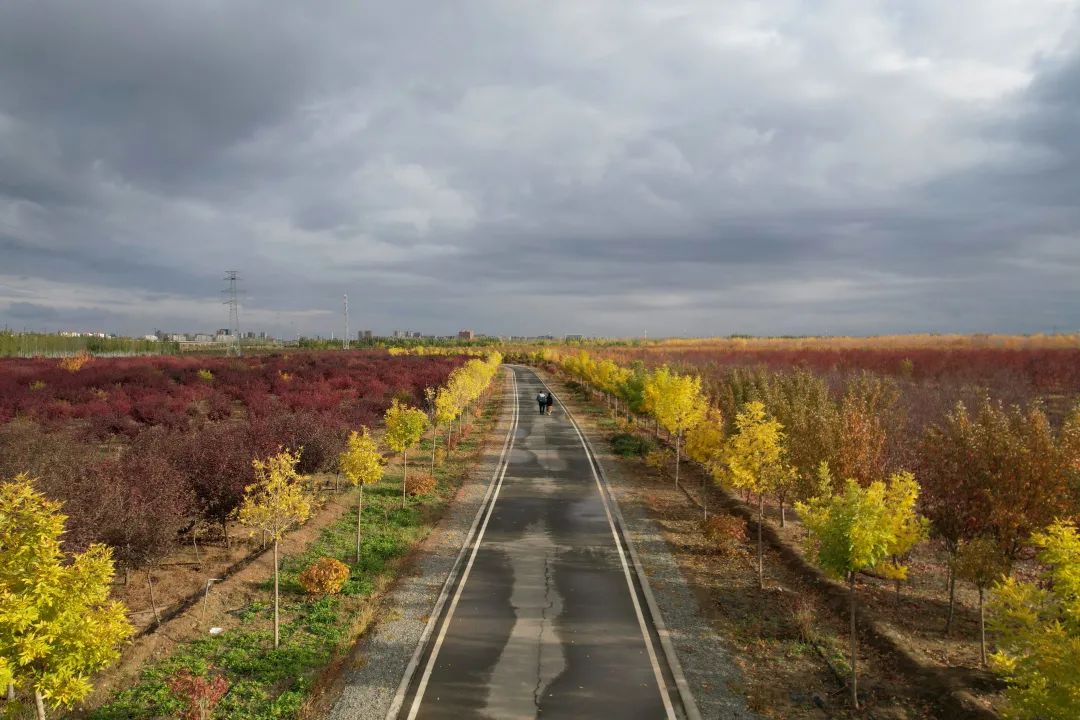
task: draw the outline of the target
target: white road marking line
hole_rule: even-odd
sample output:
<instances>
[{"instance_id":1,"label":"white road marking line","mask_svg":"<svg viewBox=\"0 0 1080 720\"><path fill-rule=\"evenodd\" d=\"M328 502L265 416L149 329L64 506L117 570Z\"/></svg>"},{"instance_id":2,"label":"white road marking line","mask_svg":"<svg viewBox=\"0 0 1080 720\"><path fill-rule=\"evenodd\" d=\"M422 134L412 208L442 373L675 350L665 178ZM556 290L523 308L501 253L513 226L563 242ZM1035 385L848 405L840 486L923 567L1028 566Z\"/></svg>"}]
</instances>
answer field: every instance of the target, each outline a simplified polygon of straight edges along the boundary
<instances>
[{"instance_id":1,"label":"white road marking line","mask_svg":"<svg viewBox=\"0 0 1080 720\"><path fill-rule=\"evenodd\" d=\"M426 688L455 610L461 596L482 541L483 537L497 501L509 464L509 457L503 465L482 525L474 541L473 548L449 608L427 662L408 715L408 720L414 720L419 711ZM514 375L515 401L512 428L516 434L521 399L518 393L516 372ZM512 449L515 438L512 438L508 448Z\"/></svg>"},{"instance_id":2,"label":"white road marking line","mask_svg":"<svg viewBox=\"0 0 1080 720\"><path fill-rule=\"evenodd\" d=\"M619 556L628 588L658 686L668 718L673 720L677 718L663 674L643 615L626 558L611 513L608 501L595 467L593 455L576 422L561 402L557 400L578 436L584 450L605 510L606 515ZM536 378L550 391L537 373Z\"/></svg>"},{"instance_id":3,"label":"white road marking line","mask_svg":"<svg viewBox=\"0 0 1080 720\"><path fill-rule=\"evenodd\" d=\"M492 480L482 500L456 559L446 580L416 648L405 671L389 710L386 716L387 720L394 720L399 713L421 657L448 596L448 592L456 576L456 572L483 516L489 499L497 486L501 484L501 475L505 474L504 460L514 443L518 422L520 400L518 389L517 375L511 366L511 373L513 402L511 423L505 438Z\"/></svg>"}]
</instances>

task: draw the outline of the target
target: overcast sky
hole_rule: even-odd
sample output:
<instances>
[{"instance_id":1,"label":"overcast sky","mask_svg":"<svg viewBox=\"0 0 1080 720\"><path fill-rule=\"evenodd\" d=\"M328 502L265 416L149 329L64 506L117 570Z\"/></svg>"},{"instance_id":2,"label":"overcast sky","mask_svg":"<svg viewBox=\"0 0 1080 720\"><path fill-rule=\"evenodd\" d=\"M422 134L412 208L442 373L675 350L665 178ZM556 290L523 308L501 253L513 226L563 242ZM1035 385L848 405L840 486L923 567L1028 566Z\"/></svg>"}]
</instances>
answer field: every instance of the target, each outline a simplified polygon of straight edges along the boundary
<instances>
[{"instance_id":1,"label":"overcast sky","mask_svg":"<svg viewBox=\"0 0 1080 720\"><path fill-rule=\"evenodd\" d=\"M242 271L242 329L341 335L341 293L349 293L352 329L628 335L1034 331L1080 329L1080 4L1066 0L710 1L650 0L295 2L187 0L5 0L0 5L0 327L128 331L211 329L228 324L221 296L225 269Z\"/></svg>"}]
</instances>

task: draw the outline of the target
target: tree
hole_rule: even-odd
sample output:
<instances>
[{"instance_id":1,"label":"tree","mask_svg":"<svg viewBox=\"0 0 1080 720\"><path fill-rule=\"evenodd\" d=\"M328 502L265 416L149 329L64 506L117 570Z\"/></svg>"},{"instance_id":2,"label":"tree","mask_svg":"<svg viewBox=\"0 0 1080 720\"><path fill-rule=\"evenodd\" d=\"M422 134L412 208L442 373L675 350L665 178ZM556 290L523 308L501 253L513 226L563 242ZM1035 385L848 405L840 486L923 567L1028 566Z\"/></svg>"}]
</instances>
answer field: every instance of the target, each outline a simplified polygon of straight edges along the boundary
<instances>
[{"instance_id":1,"label":"tree","mask_svg":"<svg viewBox=\"0 0 1080 720\"><path fill-rule=\"evenodd\" d=\"M789 372L771 374L760 381L760 393L768 411L785 428L787 459L793 471L789 482L780 484L777 489L782 527L786 524L785 507L789 499L804 500L814 495L818 487L818 468L822 462L831 462L835 457L840 441L840 412L825 381L808 370L800 368Z\"/></svg>"},{"instance_id":2,"label":"tree","mask_svg":"<svg viewBox=\"0 0 1080 720\"><path fill-rule=\"evenodd\" d=\"M762 527L764 520L764 497L767 492L771 492L792 473L786 463L784 446L785 436L781 424L774 419L767 417L763 403L754 400L745 404L741 412L736 415L735 427L737 432L728 439L724 454L727 476L735 487L758 493L757 545L759 586L764 589Z\"/></svg>"},{"instance_id":3,"label":"tree","mask_svg":"<svg viewBox=\"0 0 1080 720\"><path fill-rule=\"evenodd\" d=\"M444 387L437 391L434 400L432 418L433 432L432 447L431 472L434 476L438 434L439 427L452 422L456 418L460 411L454 400L454 396L449 389Z\"/></svg>"},{"instance_id":4,"label":"tree","mask_svg":"<svg viewBox=\"0 0 1080 720\"><path fill-rule=\"evenodd\" d=\"M929 426L920 445L923 487L923 512L930 518L935 533L943 539L950 556L949 591L950 599L944 632L949 633L955 606L955 557L961 543L984 535L993 539L1011 566L1031 533L1074 510L1073 491L1069 481L1075 460L1070 457L1068 433L1056 439L1044 413L1036 406L1025 411L984 400L974 418L961 403L939 424Z\"/></svg>"},{"instance_id":5,"label":"tree","mask_svg":"<svg viewBox=\"0 0 1080 720\"><path fill-rule=\"evenodd\" d=\"M700 376L680 375L673 373L666 367L661 367L648 378L644 390L647 405L659 424L676 437L674 486L678 487L682 437L685 432L700 422L705 416L708 406L701 392L701 380Z\"/></svg>"},{"instance_id":6,"label":"tree","mask_svg":"<svg viewBox=\"0 0 1080 720\"><path fill-rule=\"evenodd\" d=\"M893 475L887 489L886 503L889 515L886 520L892 525L889 545L887 549L887 559L873 569L880 575L895 581L897 600L900 593L900 582L907 578L907 566L905 562L912 549L927 538L929 530L929 521L924 517L906 510L914 506L919 494L919 486L913 474L909 472L903 471Z\"/></svg>"},{"instance_id":7,"label":"tree","mask_svg":"<svg viewBox=\"0 0 1080 720\"><path fill-rule=\"evenodd\" d=\"M118 645L133 632L123 605L107 598L114 571L110 548L99 544L91 545L84 553L68 555L60 549L66 517L60 512L61 505L39 493L28 476L23 474L0 484L0 683L33 694L38 720L44 720L46 703L53 708L70 706L91 692L90 675L112 664L119 656Z\"/></svg>"},{"instance_id":8,"label":"tree","mask_svg":"<svg viewBox=\"0 0 1080 720\"><path fill-rule=\"evenodd\" d=\"M685 447L687 456L703 465L709 472L713 472L717 463L721 461L724 448L724 420L717 408L709 407L702 420L687 431ZM707 496L702 492L702 503L705 520L708 520L707 503Z\"/></svg>"},{"instance_id":9,"label":"tree","mask_svg":"<svg viewBox=\"0 0 1080 720\"><path fill-rule=\"evenodd\" d=\"M999 581L1008 574L1011 564L998 543L988 536L982 536L960 543L954 562L956 576L975 585L978 591L979 608L980 658L983 665L987 664L985 609L985 591L994 583Z\"/></svg>"},{"instance_id":10,"label":"tree","mask_svg":"<svg viewBox=\"0 0 1080 720\"><path fill-rule=\"evenodd\" d=\"M385 442L393 451L401 453L403 458L402 508L406 506L407 456L408 450L416 445L422 436L427 424L427 416L422 410L406 405L402 405L395 399L384 415L384 421L386 429Z\"/></svg>"},{"instance_id":11,"label":"tree","mask_svg":"<svg viewBox=\"0 0 1080 720\"><path fill-rule=\"evenodd\" d=\"M867 371L849 380L841 405L840 416L841 428L836 460L837 477L842 479L853 478L863 485L885 477L888 458L887 453L888 430L898 423L897 410L898 390L893 380L881 378Z\"/></svg>"},{"instance_id":12,"label":"tree","mask_svg":"<svg viewBox=\"0 0 1080 720\"><path fill-rule=\"evenodd\" d=\"M290 528L307 520L312 511L312 501L305 484L305 479L296 470L300 453L283 450L264 461L256 459L252 461L256 482L248 486L238 512L240 524L263 531L273 541L274 571L274 648L280 645L279 599L279 541Z\"/></svg>"},{"instance_id":13,"label":"tree","mask_svg":"<svg viewBox=\"0 0 1080 720\"><path fill-rule=\"evenodd\" d=\"M1080 536L1073 525L1055 521L1047 530L1033 534L1032 543L1041 550L1038 557L1045 566L1040 583L1021 582L1008 577L995 587L991 601L991 626L998 638L999 650L991 655L991 665L1006 678L1008 684L1006 716L1012 718L1039 718L1043 720L1070 720L1077 717L1077 699L1080 695Z\"/></svg>"},{"instance_id":14,"label":"tree","mask_svg":"<svg viewBox=\"0 0 1080 720\"><path fill-rule=\"evenodd\" d=\"M356 562L360 563L361 551L361 523L363 503L363 489L365 485L378 483L383 476L385 459L379 450L377 441L370 435L368 428L363 426L360 433L354 431L350 434L346 451L341 454L339 461L342 472L350 483L359 489L357 529L356 540Z\"/></svg>"},{"instance_id":15,"label":"tree","mask_svg":"<svg viewBox=\"0 0 1080 720\"><path fill-rule=\"evenodd\" d=\"M918 490L913 494L910 489L914 481L909 474L893 475L888 486L879 480L864 487L852 479L848 479L842 494L825 493L805 503L797 503L796 507L808 531L808 550L814 554L819 565L830 574L847 581L849 586L851 693L852 706L858 708L857 686L856 577L858 572L878 566L886 559L897 540L897 526L914 526L920 524L914 510Z\"/></svg>"}]
</instances>

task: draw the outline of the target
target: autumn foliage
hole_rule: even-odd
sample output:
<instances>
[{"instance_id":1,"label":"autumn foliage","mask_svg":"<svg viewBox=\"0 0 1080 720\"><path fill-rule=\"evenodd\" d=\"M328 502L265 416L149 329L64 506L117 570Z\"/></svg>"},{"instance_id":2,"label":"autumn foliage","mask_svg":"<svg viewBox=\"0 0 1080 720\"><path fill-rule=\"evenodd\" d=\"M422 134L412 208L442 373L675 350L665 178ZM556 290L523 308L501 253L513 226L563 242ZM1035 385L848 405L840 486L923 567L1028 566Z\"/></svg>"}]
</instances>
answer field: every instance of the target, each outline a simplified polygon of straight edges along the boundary
<instances>
[{"instance_id":1,"label":"autumn foliage","mask_svg":"<svg viewBox=\"0 0 1080 720\"><path fill-rule=\"evenodd\" d=\"M302 588L309 594L334 594L340 592L350 574L349 567L337 559L329 557L322 557L307 567L300 575L298 580Z\"/></svg>"}]
</instances>

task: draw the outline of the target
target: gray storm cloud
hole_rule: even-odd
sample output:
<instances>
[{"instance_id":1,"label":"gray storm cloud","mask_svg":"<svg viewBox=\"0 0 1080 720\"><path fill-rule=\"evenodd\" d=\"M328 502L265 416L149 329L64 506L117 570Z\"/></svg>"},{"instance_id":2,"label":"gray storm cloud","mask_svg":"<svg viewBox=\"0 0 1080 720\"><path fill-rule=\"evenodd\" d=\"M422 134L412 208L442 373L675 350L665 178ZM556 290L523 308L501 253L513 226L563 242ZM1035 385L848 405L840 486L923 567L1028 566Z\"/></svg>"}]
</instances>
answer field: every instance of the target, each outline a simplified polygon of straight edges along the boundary
<instances>
[{"instance_id":1,"label":"gray storm cloud","mask_svg":"<svg viewBox=\"0 0 1080 720\"><path fill-rule=\"evenodd\" d=\"M1032 2L705 2L397 3L123 2L68 3L13 0L0 6L0 323L19 328L200 329L223 324L219 279L227 267L243 271L245 322L254 329L327 334L337 328L341 292L349 292L354 327L411 328L440 332L466 327L497 333L691 334L940 331L1038 331L1080 328L1080 300L1073 289L1080 264L1080 3L1055 0Z\"/></svg>"}]
</instances>

